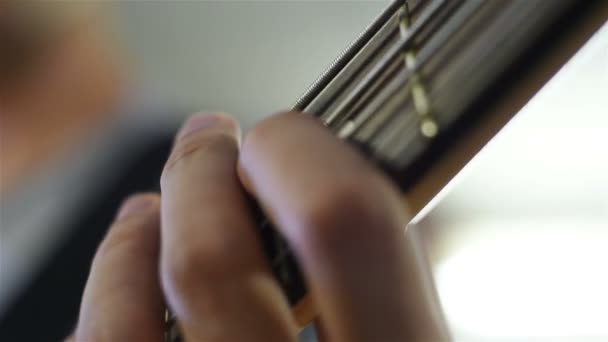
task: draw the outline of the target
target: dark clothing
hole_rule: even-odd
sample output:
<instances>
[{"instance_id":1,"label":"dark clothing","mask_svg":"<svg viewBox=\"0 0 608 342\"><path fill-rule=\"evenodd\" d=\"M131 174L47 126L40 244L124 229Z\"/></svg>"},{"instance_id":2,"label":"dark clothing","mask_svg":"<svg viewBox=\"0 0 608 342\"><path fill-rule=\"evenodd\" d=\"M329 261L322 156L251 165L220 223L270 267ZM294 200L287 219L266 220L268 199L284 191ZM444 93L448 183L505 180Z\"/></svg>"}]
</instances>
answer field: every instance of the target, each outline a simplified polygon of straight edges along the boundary
<instances>
[{"instance_id":1,"label":"dark clothing","mask_svg":"<svg viewBox=\"0 0 608 342\"><path fill-rule=\"evenodd\" d=\"M128 154L127 165L122 165L116 175L106 177L103 186L98 188L87 203L83 203L73 216L68 218L69 228L53 250L20 289L8 304L8 308L0 319L0 341L60 341L66 338L75 327L82 295L94 254L116 214L117 209L127 196L134 193L159 190L159 180L162 168L170 151L173 130L164 135L156 134L152 139L140 139L139 144L125 144L124 148L115 154ZM101 172L112 172L114 159L110 157ZM62 194L58 193L56 199L61 200Z\"/></svg>"}]
</instances>

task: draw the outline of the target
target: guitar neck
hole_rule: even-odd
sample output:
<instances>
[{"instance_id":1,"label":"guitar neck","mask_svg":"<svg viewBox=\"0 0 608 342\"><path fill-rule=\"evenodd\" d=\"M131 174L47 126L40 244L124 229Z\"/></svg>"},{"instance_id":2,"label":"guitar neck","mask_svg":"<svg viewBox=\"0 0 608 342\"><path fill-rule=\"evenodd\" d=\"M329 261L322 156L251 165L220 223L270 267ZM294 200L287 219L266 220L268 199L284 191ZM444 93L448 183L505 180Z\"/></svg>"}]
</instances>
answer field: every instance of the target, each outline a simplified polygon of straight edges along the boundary
<instances>
[{"instance_id":1,"label":"guitar neck","mask_svg":"<svg viewBox=\"0 0 608 342\"><path fill-rule=\"evenodd\" d=\"M295 105L294 109L312 113L341 138L360 147L369 158L383 167L405 191L414 186L431 166L433 160L443 153L441 146L447 147L465 136L455 136L457 131L463 131L462 122L487 116L488 101L500 97L515 82L513 73L523 65L533 69L532 63L545 48L539 44L547 35L554 36L559 29L571 30L581 6L576 0L451 1L445 0L406 2L401 0L393 2Z\"/></svg>"},{"instance_id":2,"label":"guitar neck","mask_svg":"<svg viewBox=\"0 0 608 342\"><path fill-rule=\"evenodd\" d=\"M385 171L403 189L410 212L418 213L447 183L513 116L587 40L608 19L608 1L552 0L469 1L453 0L429 0L409 1L399 0L390 4L294 105L293 109L314 115L340 138L358 147L366 157ZM277 277L294 308L298 322L308 322L315 312L307 298L303 279L286 244L266 221L261 228L267 250Z\"/></svg>"}]
</instances>

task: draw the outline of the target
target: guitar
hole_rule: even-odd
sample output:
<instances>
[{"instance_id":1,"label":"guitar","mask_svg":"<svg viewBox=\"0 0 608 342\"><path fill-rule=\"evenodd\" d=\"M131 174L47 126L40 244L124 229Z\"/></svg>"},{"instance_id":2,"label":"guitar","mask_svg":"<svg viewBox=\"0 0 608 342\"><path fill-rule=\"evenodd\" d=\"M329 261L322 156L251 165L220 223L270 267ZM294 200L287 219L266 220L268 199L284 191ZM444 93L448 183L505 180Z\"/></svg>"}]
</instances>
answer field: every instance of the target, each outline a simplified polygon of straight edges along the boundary
<instances>
[{"instance_id":1,"label":"guitar","mask_svg":"<svg viewBox=\"0 0 608 342\"><path fill-rule=\"evenodd\" d=\"M547 0L394 0L334 62L296 103L292 109L314 115L339 138L355 146L373 163L377 164L402 190L410 212L417 215L461 168L477 153L591 36L608 18L608 1ZM292 307L297 322L302 326L314 319L316 313L312 300L307 294L306 283L286 242L258 209L258 221L263 243L274 273ZM170 321L169 340L175 340L174 322Z\"/></svg>"}]
</instances>

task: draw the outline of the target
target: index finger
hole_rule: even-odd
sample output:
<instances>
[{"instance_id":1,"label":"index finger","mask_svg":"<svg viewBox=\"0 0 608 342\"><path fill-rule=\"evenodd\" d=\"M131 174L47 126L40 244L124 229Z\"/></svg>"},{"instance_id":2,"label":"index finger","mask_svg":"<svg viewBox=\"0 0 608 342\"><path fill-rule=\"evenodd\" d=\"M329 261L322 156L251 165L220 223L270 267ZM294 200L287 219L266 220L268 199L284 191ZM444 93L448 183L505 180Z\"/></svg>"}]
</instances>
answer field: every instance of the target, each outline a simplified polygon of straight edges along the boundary
<instances>
[{"instance_id":1,"label":"index finger","mask_svg":"<svg viewBox=\"0 0 608 342\"><path fill-rule=\"evenodd\" d=\"M272 275L258 242L247 200L236 175L236 163L238 156L239 129L235 121L223 114L197 114L189 119L178 136L162 176L161 277L167 299L174 312L186 338L194 340L259 341L289 341L295 338L295 327L289 315L289 308Z\"/></svg>"},{"instance_id":2,"label":"index finger","mask_svg":"<svg viewBox=\"0 0 608 342\"><path fill-rule=\"evenodd\" d=\"M245 186L254 195L288 241L301 264L330 340L404 341L409 340L438 341L447 339L446 330L435 300L433 290L413 246L409 235L403 233L409 219L398 192L386 178L356 153L354 149L342 143L310 116L297 113L286 113L271 118L254 128L245 139L239 161L239 175Z\"/></svg>"}]
</instances>

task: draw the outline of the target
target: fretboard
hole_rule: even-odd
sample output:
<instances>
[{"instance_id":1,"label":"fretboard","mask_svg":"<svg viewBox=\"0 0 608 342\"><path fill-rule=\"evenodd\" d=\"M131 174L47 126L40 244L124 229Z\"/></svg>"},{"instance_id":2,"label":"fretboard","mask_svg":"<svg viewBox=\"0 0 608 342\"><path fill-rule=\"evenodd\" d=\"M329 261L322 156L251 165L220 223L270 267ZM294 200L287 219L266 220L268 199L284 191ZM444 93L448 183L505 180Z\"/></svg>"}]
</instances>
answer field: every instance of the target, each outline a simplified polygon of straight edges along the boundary
<instances>
[{"instance_id":1,"label":"fretboard","mask_svg":"<svg viewBox=\"0 0 608 342\"><path fill-rule=\"evenodd\" d=\"M295 109L315 114L341 138L363 147L370 158L394 169L407 169L444 133L449 131L451 125L464 115L469 106L500 77L503 72L523 54L534 40L575 2L574 0L532 0L486 1L435 0L409 2L399 1L393 2L363 36L367 38L363 46L353 46L317 84L296 104ZM352 54L348 62L343 61Z\"/></svg>"},{"instance_id":2,"label":"fretboard","mask_svg":"<svg viewBox=\"0 0 608 342\"><path fill-rule=\"evenodd\" d=\"M575 0L397 0L389 5L368 27L334 62L296 103L292 110L307 112L317 117L341 139L357 146L368 159L378 165L405 191L412 186L455 141L466 135L466 128L484 115L484 107L510 85L509 73L528 61L525 56L537 54L542 47L539 41L560 30L559 26L572 23L575 18L585 16L573 12L580 3ZM305 282L286 243L261 215L260 224L265 247L272 263L272 267L290 302L296 304L306 293Z\"/></svg>"}]
</instances>

